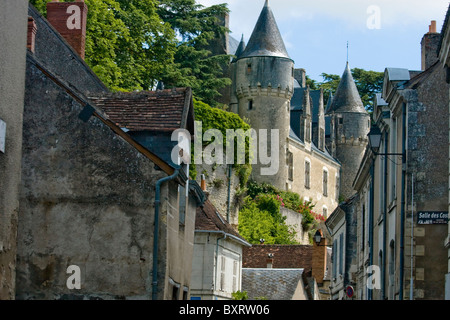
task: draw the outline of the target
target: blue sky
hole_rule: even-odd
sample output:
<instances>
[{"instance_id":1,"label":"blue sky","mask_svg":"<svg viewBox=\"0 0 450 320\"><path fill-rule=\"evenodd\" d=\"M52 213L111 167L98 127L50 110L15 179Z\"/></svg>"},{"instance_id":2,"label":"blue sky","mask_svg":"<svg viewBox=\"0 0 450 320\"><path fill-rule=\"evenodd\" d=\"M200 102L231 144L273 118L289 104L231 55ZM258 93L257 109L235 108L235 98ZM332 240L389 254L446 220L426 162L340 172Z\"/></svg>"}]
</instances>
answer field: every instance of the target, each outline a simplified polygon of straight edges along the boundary
<instances>
[{"instance_id":1,"label":"blue sky","mask_svg":"<svg viewBox=\"0 0 450 320\"><path fill-rule=\"evenodd\" d=\"M268 0L273 12L291 58L295 61L296 68L305 68L308 75L318 81L322 81L321 72L342 75L347 58L347 40L349 44L349 66L382 72L387 67L407 68L413 70L421 70L421 52L420 43L423 36L428 30L431 20L437 20L437 32L440 32L449 4L449 0L282 0ZM221 3L227 3L230 10L230 23L231 35L237 39L243 34L247 43L266 0L197 0L197 2L205 6Z\"/></svg>"}]
</instances>

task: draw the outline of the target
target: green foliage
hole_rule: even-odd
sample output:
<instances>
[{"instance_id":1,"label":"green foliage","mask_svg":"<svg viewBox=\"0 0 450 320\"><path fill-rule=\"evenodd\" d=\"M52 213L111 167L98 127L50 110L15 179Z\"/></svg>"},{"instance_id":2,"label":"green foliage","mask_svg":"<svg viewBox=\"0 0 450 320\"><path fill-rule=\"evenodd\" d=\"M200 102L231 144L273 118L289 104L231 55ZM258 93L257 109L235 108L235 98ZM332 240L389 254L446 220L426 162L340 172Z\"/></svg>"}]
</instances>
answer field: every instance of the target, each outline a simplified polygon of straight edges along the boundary
<instances>
[{"instance_id":1,"label":"green foliage","mask_svg":"<svg viewBox=\"0 0 450 320\"><path fill-rule=\"evenodd\" d=\"M167 73L173 72L177 41L173 29L157 15L157 0L85 0L88 10L86 38L85 61L97 75L111 90L116 91L148 90L155 86L158 80L162 79ZM29 0L45 17L46 11L46 3L51 0Z\"/></svg>"},{"instance_id":2,"label":"green foliage","mask_svg":"<svg viewBox=\"0 0 450 320\"><path fill-rule=\"evenodd\" d=\"M196 4L194 0L85 0L88 8L85 61L103 82L113 91L149 90L155 87L158 81L163 81L166 87L191 87L196 98L214 106L220 89L231 84L231 80L223 76L223 71L230 61L230 55L212 55L210 49L215 40L223 37L228 30L217 23L217 16L229 11L225 4L206 7ZM46 13L46 3L52 0L29 0L45 17Z\"/></svg>"},{"instance_id":3,"label":"green foliage","mask_svg":"<svg viewBox=\"0 0 450 320\"><path fill-rule=\"evenodd\" d=\"M236 291L238 292L233 292L232 295L232 300L248 300L248 293L246 291L240 292L242 291Z\"/></svg>"},{"instance_id":4,"label":"green foliage","mask_svg":"<svg viewBox=\"0 0 450 320\"><path fill-rule=\"evenodd\" d=\"M216 98L220 96L219 90L224 87L231 84L231 80L223 75L223 71L230 62L231 56L223 54L217 55L211 51L211 45L215 44L217 39L222 39L228 30L224 27L219 25L217 17L229 12L226 4L215 5L207 7L197 4L195 0L159 0L160 4L158 10L159 14L165 22L169 23L178 36L179 40L177 46L177 51L175 55L175 69L173 73L168 74L164 80L168 84L176 86L187 86L192 88L195 97L212 106L216 106Z\"/></svg>"},{"instance_id":5,"label":"green foliage","mask_svg":"<svg viewBox=\"0 0 450 320\"><path fill-rule=\"evenodd\" d=\"M292 228L286 225L284 221L285 219L280 213L280 203L270 195L263 195L259 198L254 200L249 197L245 198L245 203L239 214L239 224L238 229L240 234L251 244L260 244L260 239L264 238L266 244L296 244L295 237L295 233Z\"/></svg>"},{"instance_id":6,"label":"green foliage","mask_svg":"<svg viewBox=\"0 0 450 320\"><path fill-rule=\"evenodd\" d=\"M223 141L222 141L224 148L228 145L229 141L227 141L227 130L232 130L238 133L242 129L241 133L246 132L252 128L236 114L212 107L200 101L194 100L195 120L202 122L202 137L209 129L215 129L220 131L223 137ZM237 160L237 151L234 156L235 156L233 168L235 169L236 173L240 179L240 184L242 188L246 185L252 170L251 162L250 141L247 137L245 140L245 151L246 159L245 164L239 164ZM196 178L195 166L191 165L191 177ZM238 150L238 134L234 140L234 150ZM192 146L192 152L194 152L194 148ZM207 145L214 141L204 144ZM191 156L194 160L194 155Z\"/></svg>"},{"instance_id":7,"label":"green foliage","mask_svg":"<svg viewBox=\"0 0 450 320\"><path fill-rule=\"evenodd\" d=\"M249 181L247 185L247 194L249 198L254 200L261 199L261 195L275 197L280 205L293 211L297 212L303 216L302 221L302 225L305 230L312 230L317 224L317 223L323 219L320 215L313 212L314 204L310 201L304 201L299 194L289 191L280 190L271 185L265 183L259 184L253 181ZM272 209L272 214L276 213ZM265 207L270 208L270 205Z\"/></svg>"}]
</instances>

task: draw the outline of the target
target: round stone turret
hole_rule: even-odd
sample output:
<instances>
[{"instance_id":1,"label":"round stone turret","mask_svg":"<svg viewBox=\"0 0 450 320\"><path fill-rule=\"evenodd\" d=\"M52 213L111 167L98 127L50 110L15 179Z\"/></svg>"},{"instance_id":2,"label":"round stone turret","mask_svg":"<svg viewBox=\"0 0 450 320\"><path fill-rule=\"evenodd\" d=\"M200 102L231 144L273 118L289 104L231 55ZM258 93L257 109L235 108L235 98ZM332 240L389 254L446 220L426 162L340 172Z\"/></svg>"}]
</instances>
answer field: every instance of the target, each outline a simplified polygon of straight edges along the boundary
<instances>
[{"instance_id":1,"label":"round stone turret","mask_svg":"<svg viewBox=\"0 0 450 320\"><path fill-rule=\"evenodd\" d=\"M340 195L345 198L351 197L355 192L352 186L364 154L368 142L367 135L370 129L370 116L364 107L352 75L348 62L330 106L327 110L326 116L330 118L331 130L331 140L328 145L333 156L342 164L341 177Z\"/></svg>"},{"instance_id":2,"label":"round stone turret","mask_svg":"<svg viewBox=\"0 0 450 320\"><path fill-rule=\"evenodd\" d=\"M267 129L269 138L272 130L279 130L278 140L279 144L278 151L279 171L274 175L262 176L260 168L269 166L259 163L253 166L253 178L259 182L268 182L282 189L286 187L287 176L286 163L286 142L289 136L290 122L290 101L293 94L294 80L294 63L287 52L272 11L267 0L247 45L243 51L239 53L232 64L232 78L233 82L231 104L231 110L250 122L251 127L259 133L259 129ZM268 138L268 155L270 155L271 147L274 143Z\"/></svg>"}]
</instances>

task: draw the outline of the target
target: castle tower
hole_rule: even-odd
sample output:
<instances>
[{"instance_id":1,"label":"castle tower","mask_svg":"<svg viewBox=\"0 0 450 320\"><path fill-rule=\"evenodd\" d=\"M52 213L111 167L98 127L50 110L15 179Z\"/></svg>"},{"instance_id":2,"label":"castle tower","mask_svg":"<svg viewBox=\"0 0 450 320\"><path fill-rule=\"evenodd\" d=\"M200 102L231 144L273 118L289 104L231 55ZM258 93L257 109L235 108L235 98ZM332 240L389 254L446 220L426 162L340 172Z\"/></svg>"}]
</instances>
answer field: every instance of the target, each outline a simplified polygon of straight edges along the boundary
<instances>
[{"instance_id":1,"label":"castle tower","mask_svg":"<svg viewBox=\"0 0 450 320\"><path fill-rule=\"evenodd\" d=\"M367 135L370 129L370 116L365 109L360 97L349 66L348 62L330 106L327 110L326 116L330 118L331 134L329 144L328 142L329 149L334 157L339 160L342 166L340 180L340 195L346 198L352 196L355 192L352 185L363 157L368 142Z\"/></svg>"},{"instance_id":2,"label":"castle tower","mask_svg":"<svg viewBox=\"0 0 450 320\"><path fill-rule=\"evenodd\" d=\"M231 65L233 82L230 106L231 110L250 122L252 128L259 132L260 129L267 129L268 145L268 156L273 152L278 152L279 170L275 175L267 175L261 174L261 169L270 167L260 162L260 153L267 153L258 148L258 164L254 165L252 178L258 182L266 182L285 190L287 179L286 156L286 146L290 128L290 100L293 94L294 80L294 63L287 52L272 11L267 0L265 4L248 43L244 50L238 55ZM271 130L279 129L279 150L271 150L274 145L270 139ZM258 134L258 142L262 137Z\"/></svg>"}]
</instances>

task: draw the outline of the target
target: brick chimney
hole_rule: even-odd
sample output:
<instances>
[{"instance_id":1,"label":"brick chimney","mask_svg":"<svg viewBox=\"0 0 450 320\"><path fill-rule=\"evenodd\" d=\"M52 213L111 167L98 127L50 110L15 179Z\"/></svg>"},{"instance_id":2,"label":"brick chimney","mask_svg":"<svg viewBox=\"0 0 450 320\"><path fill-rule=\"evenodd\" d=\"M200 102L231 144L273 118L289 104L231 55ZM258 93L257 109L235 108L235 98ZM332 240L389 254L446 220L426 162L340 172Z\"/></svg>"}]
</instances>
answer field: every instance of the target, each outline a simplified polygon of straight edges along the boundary
<instances>
[{"instance_id":1,"label":"brick chimney","mask_svg":"<svg viewBox=\"0 0 450 320\"><path fill-rule=\"evenodd\" d=\"M436 31L436 22L434 19L429 26L429 32L424 35L421 42L421 48L422 57L421 66L423 71L427 69L435 63L438 59L438 48L441 37L441 34Z\"/></svg>"},{"instance_id":2,"label":"brick chimney","mask_svg":"<svg viewBox=\"0 0 450 320\"><path fill-rule=\"evenodd\" d=\"M321 233L322 238L319 244L313 243L312 264L312 276L318 284L322 284L325 274L326 270L327 254L327 240L323 236L323 232L319 228L320 235Z\"/></svg>"},{"instance_id":3,"label":"brick chimney","mask_svg":"<svg viewBox=\"0 0 450 320\"><path fill-rule=\"evenodd\" d=\"M28 18L28 23L27 42L27 49L34 53L35 49L35 37L37 32L37 28L36 24L34 20L30 15Z\"/></svg>"},{"instance_id":4,"label":"brick chimney","mask_svg":"<svg viewBox=\"0 0 450 320\"><path fill-rule=\"evenodd\" d=\"M47 19L52 25L65 39L80 56L84 59L85 55L86 26L88 9L83 0L78 0L75 2L59 2L58 0L54 0L47 3Z\"/></svg>"}]
</instances>

